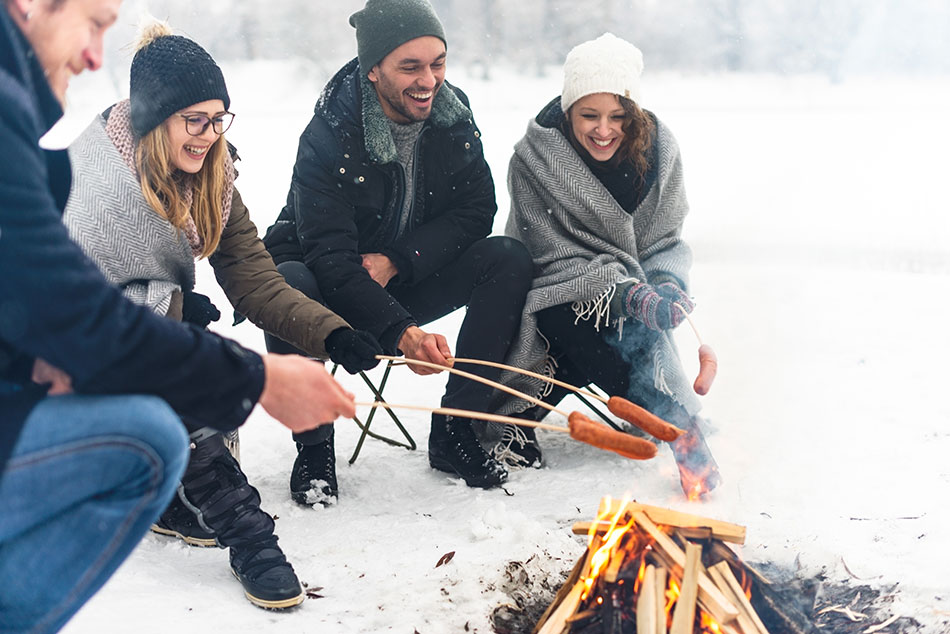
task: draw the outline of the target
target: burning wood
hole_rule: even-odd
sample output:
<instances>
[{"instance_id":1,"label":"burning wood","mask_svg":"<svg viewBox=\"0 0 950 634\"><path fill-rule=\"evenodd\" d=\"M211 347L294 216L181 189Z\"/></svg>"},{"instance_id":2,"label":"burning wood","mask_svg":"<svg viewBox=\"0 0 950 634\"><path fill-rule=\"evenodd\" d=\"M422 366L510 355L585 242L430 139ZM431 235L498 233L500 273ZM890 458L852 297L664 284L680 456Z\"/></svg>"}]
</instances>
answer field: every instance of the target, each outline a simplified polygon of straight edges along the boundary
<instances>
[{"instance_id":1,"label":"burning wood","mask_svg":"<svg viewBox=\"0 0 950 634\"><path fill-rule=\"evenodd\" d=\"M736 543L744 541L745 527L675 511L634 503L616 503L606 498L595 521L575 525L574 532L586 531L590 537L587 551L535 628L535 634L668 634L769 634L749 601L749 587L754 576L722 541L727 538Z\"/></svg>"}]
</instances>

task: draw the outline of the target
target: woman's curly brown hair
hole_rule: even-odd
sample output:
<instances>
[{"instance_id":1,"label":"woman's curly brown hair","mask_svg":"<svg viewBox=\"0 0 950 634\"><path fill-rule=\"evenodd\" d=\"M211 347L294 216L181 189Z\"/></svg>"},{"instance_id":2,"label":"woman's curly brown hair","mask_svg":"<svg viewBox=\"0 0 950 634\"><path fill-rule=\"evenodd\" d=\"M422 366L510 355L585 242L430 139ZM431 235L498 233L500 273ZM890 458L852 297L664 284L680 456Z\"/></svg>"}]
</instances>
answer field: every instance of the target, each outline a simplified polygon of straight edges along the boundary
<instances>
[{"instance_id":1,"label":"woman's curly brown hair","mask_svg":"<svg viewBox=\"0 0 950 634\"><path fill-rule=\"evenodd\" d=\"M625 117L622 127L624 137L615 153L604 165L611 169L628 160L633 164L640 178L645 179L650 166L651 149L655 128L652 118L632 100L618 95L619 102L625 113ZM576 151L582 155L587 155L586 151L577 139L574 133L570 122L570 109L565 115L565 119L561 127L561 131L570 142Z\"/></svg>"}]
</instances>

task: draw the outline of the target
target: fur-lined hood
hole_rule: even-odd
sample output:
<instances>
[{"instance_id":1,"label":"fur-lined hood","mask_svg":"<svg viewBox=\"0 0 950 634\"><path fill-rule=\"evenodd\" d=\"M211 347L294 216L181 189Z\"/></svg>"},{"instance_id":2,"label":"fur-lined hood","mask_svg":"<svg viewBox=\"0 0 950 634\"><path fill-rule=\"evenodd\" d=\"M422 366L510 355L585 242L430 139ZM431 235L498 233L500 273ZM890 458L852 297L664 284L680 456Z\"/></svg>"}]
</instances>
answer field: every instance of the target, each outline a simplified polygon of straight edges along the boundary
<instances>
[{"instance_id":1,"label":"fur-lined hood","mask_svg":"<svg viewBox=\"0 0 950 634\"><path fill-rule=\"evenodd\" d=\"M396 161L398 156L387 118L380 104L373 85L359 68L358 59L354 58L341 69L328 83L316 104L315 112L323 117L344 142L347 138L360 138L369 158L375 163L384 164ZM446 81L435 95L431 114L424 125L439 128L448 128L464 121L472 122L472 115L467 98L463 92Z\"/></svg>"}]
</instances>

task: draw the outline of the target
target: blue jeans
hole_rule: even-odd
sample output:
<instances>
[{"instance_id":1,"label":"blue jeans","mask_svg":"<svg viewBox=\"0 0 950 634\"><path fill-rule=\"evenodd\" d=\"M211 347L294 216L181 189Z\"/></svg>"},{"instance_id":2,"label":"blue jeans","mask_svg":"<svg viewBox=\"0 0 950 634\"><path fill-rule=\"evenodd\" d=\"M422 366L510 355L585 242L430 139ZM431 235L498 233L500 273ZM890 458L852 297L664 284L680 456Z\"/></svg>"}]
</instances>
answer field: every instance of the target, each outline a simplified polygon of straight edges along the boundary
<instances>
[{"instance_id":1,"label":"blue jeans","mask_svg":"<svg viewBox=\"0 0 950 634\"><path fill-rule=\"evenodd\" d=\"M69 395L44 398L31 412L0 480L0 632L56 632L101 587L132 550L167 505L184 471L188 454L188 439L180 420L165 402L152 396L90 396Z\"/></svg>"}]
</instances>

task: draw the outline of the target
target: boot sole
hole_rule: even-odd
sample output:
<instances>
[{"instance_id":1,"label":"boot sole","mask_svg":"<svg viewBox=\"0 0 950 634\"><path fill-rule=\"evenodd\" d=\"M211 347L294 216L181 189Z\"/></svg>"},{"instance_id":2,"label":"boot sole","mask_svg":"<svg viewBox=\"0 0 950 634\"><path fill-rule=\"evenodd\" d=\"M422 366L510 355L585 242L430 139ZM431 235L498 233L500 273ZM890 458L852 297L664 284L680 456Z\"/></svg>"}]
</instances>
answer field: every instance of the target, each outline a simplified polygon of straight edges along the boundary
<instances>
[{"instance_id":1,"label":"boot sole","mask_svg":"<svg viewBox=\"0 0 950 634\"><path fill-rule=\"evenodd\" d=\"M266 600L255 596L245 590L244 593L249 602L264 609L273 610L280 610L292 608L298 606L305 600L306 596L305 592L301 591L299 595L291 598L279 600ZM232 575L240 582L240 576L231 568Z\"/></svg>"},{"instance_id":2,"label":"boot sole","mask_svg":"<svg viewBox=\"0 0 950 634\"><path fill-rule=\"evenodd\" d=\"M214 539L198 538L184 535L179 532L161 527L153 524L150 528L151 532L162 535L177 538L190 546L207 548L208 547L217 547L217 543Z\"/></svg>"},{"instance_id":3,"label":"boot sole","mask_svg":"<svg viewBox=\"0 0 950 634\"><path fill-rule=\"evenodd\" d=\"M499 480L501 481L484 482L480 480L470 480L460 473L446 460L429 455L429 460L430 466L434 469L454 475L464 480L468 486L475 488L491 489L498 487L507 482L507 475Z\"/></svg>"}]
</instances>

